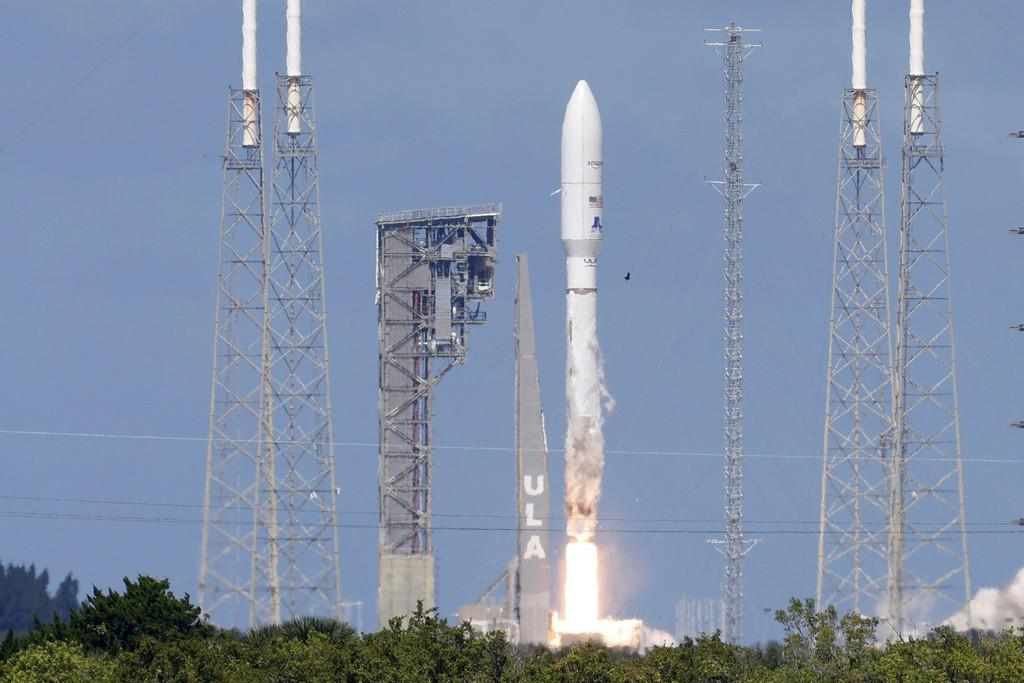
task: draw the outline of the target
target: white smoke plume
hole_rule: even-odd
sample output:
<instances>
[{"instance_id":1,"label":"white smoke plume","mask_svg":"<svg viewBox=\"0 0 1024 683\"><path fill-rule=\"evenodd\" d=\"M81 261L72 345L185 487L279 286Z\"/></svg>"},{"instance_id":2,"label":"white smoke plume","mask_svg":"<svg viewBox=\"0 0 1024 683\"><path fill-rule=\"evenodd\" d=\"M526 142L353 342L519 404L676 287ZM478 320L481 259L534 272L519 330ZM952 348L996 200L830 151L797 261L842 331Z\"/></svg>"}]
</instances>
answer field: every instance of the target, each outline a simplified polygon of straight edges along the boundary
<instances>
[{"instance_id":1,"label":"white smoke plume","mask_svg":"<svg viewBox=\"0 0 1024 683\"><path fill-rule=\"evenodd\" d=\"M959 612L945 622L959 631L965 631L971 629L993 630L1000 631L1007 628L1024 626L1024 568L1022 568L1008 585L1001 588L981 588L970 602L968 608Z\"/></svg>"},{"instance_id":2,"label":"white smoke plume","mask_svg":"<svg viewBox=\"0 0 1024 683\"><path fill-rule=\"evenodd\" d=\"M605 386L602 355L597 337L596 291L579 292L570 290L567 296L567 336L568 346L566 387L567 409L567 428L565 452L565 500L568 533L580 541L589 541L595 532L597 505L600 499L604 462L604 442L602 430L605 414L613 409L614 402Z\"/></svg>"}]
</instances>

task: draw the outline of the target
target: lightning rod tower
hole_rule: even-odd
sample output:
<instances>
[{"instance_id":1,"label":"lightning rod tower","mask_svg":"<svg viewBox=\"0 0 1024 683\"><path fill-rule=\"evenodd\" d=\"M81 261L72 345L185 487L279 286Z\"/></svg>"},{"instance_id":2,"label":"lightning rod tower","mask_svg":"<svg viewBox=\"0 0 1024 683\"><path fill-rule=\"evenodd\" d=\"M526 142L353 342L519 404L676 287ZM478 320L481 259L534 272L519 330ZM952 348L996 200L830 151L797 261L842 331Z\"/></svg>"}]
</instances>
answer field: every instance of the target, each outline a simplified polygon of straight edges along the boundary
<instances>
[{"instance_id":1,"label":"lightning rod tower","mask_svg":"<svg viewBox=\"0 0 1024 683\"><path fill-rule=\"evenodd\" d=\"M853 83L842 94L829 343L817 573L817 602L823 606L831 603L843 612L871 613L887 599L888 559L888 531L891 473L892 409L892 354L884 193L884 170L877 91L866 86L866 1L853 0Z\"/></svg>"},{"instance_id":2,"label":"lightning rod tower","mask_svg":"<svg viewBox=\"0 0 1024 683\"><path fill-rule=\"evenodd\" d=\"M223 165L223 188L209 432L204 497L204 521L200 553L199 601L203 610L219 625L239 625L280 620L280 602L275 545L267 540L277 538L275 502L271 494L276 487L273 466L262 437L266 403L264 379L266 284L264 163L260 90L256 87L255 56L255 0L243 2L243 89L230 89L228 104L228 129Z\"/></svg>"},{"instance_id":3,"label":"lightning rod tower","mask_svg":"<svg viewBox=\"0 0 1024 683\"><path fill-rule=\"evenodd\" d=\"M725 127L724 142L725 180L712 182L725 200L725 243L724 333L725 387L725 538L709 541L719 548L725 557L725 570L722 583L723 635L728 643L739 644L742 634L743 580L743 559L755 541L745 538L743 532L742 391L743 387L742 342L743 299L742 278L742 202L757 185L745 184L742 177L742 92L744 59L761 44L744 42L744 34L760 29L744 29L731 22L726 28L705 30L724 34L725 42L704 42L721 53L724 63L725 98Z\"/></svg>"},{"instance_id":4,"label":"lightning rod tower","mask_svg":"<svg viewBox=\"0 0 1024 683\"><path fill-rule=\"evenodd\" d=\"M231 93L225 177L212 400L200 576L200 602L218 625L273 623L307 614L343 618L340 583L335 473L333 455L315 117L312 79L301 72L301 0L287 0L287 75L277 77L275 120L272 139L273 162L269 198L265 182L259 91L256 87L256 0L243 0L243 89Z\"/></svg>"},{"instance_id":5,"label":"lightning rod tower","mask_svg":"<svg viewBox=\"0 0 1024 683\"><path fill-rule=\"evenodd\" d=\"M905 80L895 386L895 413L894 468L891 505L889 602L893 629L900 634L952 609L962 609L971 602L955 356L956 352L951 297L949 239L944 176L944 149L941 130L938 74L924 72L924 0L911 0L910 71Z\"/></svg>"},{"instance_id":6,"label":"lightning rod tower","mask_svg":"<svg viewBox=\"0 0 1024 683\"><path fill-rule=\"evenodd\" d=\"M275 461L278 525L283 531L278 543L280 589L283 619L312 614L342 619L338 530L328 354L317 140L313 79L302 73L298 44L298 1L289 0L288 74L277 76L277 99L273 138L273 153L268 240L265 379L267 395L265 435L268 456Z\"/></svg>"}]
</instances>

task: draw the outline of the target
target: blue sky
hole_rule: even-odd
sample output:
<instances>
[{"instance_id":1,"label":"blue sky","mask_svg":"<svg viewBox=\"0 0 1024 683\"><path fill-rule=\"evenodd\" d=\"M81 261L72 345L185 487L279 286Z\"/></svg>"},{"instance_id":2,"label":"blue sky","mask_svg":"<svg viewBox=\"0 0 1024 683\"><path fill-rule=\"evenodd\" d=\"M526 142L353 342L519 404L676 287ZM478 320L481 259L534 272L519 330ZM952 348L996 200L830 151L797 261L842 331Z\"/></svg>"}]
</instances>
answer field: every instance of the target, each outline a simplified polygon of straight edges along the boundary
<instances>
[{"instance_id":1,"label":"blue sky","mask_svg":"<svg viewBox=\"0 0 1024 683\"><path fill-rule=\"evenodd\" d=\"M473 331L469 360L438 391L434 429L440 445L512 446L512 308L514 253L530 253L544 402L551 445L563 442L564 260L558 234L559 135L565 104L577 79L587 78L600 104L605 130L606 237L602 256L600 324L608 381L618 405L605 426L609 449L716 453L721 450L721 204L703 180L721 175L721 74L719 57L702 45L704 28L736 22L762 28L765 47L748 61L745 105L747 178L766 183L746 203L746 451L820 456L840 91L849 81L849 5L845 0L768 2L499 2L495 0L362 3L306 0L304 68L316 78L336 439L364 443L376 439L376 310L374 304L374 217L383 210L503 201L497 299L489 306L489 325ZM196 437L198 442L0 435L0 511L84 515L87 519L5 517L0 524L0 560L35 563L104 588L138 572L170 577L174 590L196 594L199 524L111 521L101 515L201 519L226 90L240 81L240 2L224 0L11 0L5 9L0 137L5 264L0 273L2 307L0 429ZM1006 233L1023 219L1024 148L1005 134L1024 126L1019 75L1024 49L1010 27L1024 23L1024 5L1009 0L934 2L927 9L926 67L941 71L968 518L971 523L1006 521L1023 515L1021 435L1006 425L1024 418L1019 381L1024 338L1006 328L1023 319L1019 264L1024 245ZM602 541L620 587L609 596L608 610L672 629L676 598L717 595L722 563L702 534L617 534ZM713 457L612 455L606 471L602 517L718 520L722 514L721 461ZM902 84L906 65L906 2L872 2L869 8L869 83L880 91L886 154L891 263L895 261ZM748 556L745 639L776 635L767 611L814 592L816 535L771 535ZM513 463L508 452L439 450L435 457L435 512L471 515L513 512ZM766 458L747 461L747 519L816 529L821 460ZM440 611L449 615L487 585L514 552L511 533L436 532ZM342 521L363 525L376 519L376 447L339 447L336 452ZM346 599L363 600L367 628L372 626L376 588L376 531L342 529L342 583ZM972 576L977 586L1005 583L1021 564L1020 536L972 535ZM260 80L266 90L284 63L284 1L260 0ZM1009 464L971 463L971 458L1012 459ZM560 458L551 458L552 475L560 488ZM73 498L123 501L116 505L68 501Z\"/></svg>"}]
</instances>

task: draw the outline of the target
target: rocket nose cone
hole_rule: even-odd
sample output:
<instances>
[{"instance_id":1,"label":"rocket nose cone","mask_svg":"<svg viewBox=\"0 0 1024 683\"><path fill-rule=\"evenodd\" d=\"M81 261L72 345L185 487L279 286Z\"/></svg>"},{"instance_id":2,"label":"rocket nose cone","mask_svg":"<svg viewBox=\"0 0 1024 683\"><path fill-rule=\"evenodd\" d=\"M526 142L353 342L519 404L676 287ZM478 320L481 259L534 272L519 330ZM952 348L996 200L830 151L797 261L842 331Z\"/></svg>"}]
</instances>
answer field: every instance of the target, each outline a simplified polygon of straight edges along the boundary
<instances>
[{"instance_id":1,"label":"rocket nose cone","mask_svg":"<svg viewBox=\"0 0 1024 683\"><path fill-rule=\"evenodd\" d=\"M565 120L567 122L585 119L595 121L599 121L600 114L597 105L596 100L588 84L585 80L579 80L566 107Z\"/></svg>"}]
</instances>

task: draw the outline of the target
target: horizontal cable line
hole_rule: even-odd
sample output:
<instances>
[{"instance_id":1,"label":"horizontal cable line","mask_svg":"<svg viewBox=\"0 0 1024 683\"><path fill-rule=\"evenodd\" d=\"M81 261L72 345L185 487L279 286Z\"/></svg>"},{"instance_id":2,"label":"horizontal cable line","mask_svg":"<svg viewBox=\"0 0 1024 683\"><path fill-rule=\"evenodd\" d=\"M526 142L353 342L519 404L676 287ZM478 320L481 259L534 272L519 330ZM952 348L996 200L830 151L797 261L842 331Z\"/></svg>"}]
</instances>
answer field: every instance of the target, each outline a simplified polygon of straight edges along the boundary
<instances>
[{"instance_id":1,"label":"horizontal cable line","mask_svg":"<svg viewBox=\"0 0 1024 683\"><path fill-rule=\"evenodd\" d=\"M195 509L204 509L203 504L132 500L124 499L103 499L10 495L0 494L0 500L28 502L80 503L84 504ZM612 522L676 523L716 523L722 520L717 518L610 517L601 517L599 523ZM432 512L432 517L494 519L516 520L516 515L509 513ZM775 519L769 520L744 519L745 524L757 525L766 524L819 525L819 520ZM379 510L369 510L337 509L337 515L370 516L379 516ZM967 522L965 526L1014 526L1014 521ZM531 519L541 521L566 522L567 518L563 516L520 516L521 519ZM212 510L223 511L227 510L243 512L256 510L253 506L233 505L229 508L221 507L211 507ZM947 526L948 522L922 522L914 526ZM886 522L872 522L869 527L878 530L886 528ZM854 530L845 531L834 529L828 533L836 534L853 533ZM299 510L313 514L321 514L320 510ZM232 519L224 523L234 523Z\"/></svg>"},{"instance_id":2,"label":"horizontal cable line","mask_svg":"<svg viewBox=\"0 0 1024 683\"><path fill-rule=\"evenodd\" d=\"M0 435L95 439L205 443L229 444L233 443L255 445L258 441L225 438L211 439L207 437L163 435L106 433L0 429ZM631 455L677 457L703 457L719 459L723 458L723 452L607 449L605 455ZM430 445L432 451L457 451L515 453L517 448L505 446L461 445ZM807 454L765 453L743 453L744 459L821 460L822 456ZM964 464L1024 464L1024 458L975 458L963 457ZM335 441L322 443L333 447L348 448L378 448L378 442ZM940 458L915 458L921 462L957 462L956 458L944 457ZM276 445L307 445L309 441L296 441L274 440ZM565 453L563 448L547 448L547 453ZM541 449L523 449L527 452Z\"/></svg>"},{"instance_id":3,"label":"horizontal cable line","mask_svg":"<svg viewBox=\"0 0 1024 683\"><path fill-rule=\"evenodd\" d=\"M0 510L0 518L64 520L129 523L194 525L203 525L203 519L170 517L156 517L40 512L30 512L7 510ZM600 533L659 535L719 535L724 533L724 528L690 529L599 529ZM516 532L520 530L514 527L459 525L461 526L431 526L432 531L480 532ZM757 531L757 535L818 535L818 530L796 529L770 529ZM361 524L339 523L333 524L311 525L320 528L375 530L379 528L377 524ZM1001 530L978 530L969 533L977 535L1001 535L1024 534L1024 528ZM959 532L945 534L937 534L930 537L936 540L953 540L961 538ZM232 521L233 526L246 527L259 526L255 521Z\"/></svg>"}]
</instances>

